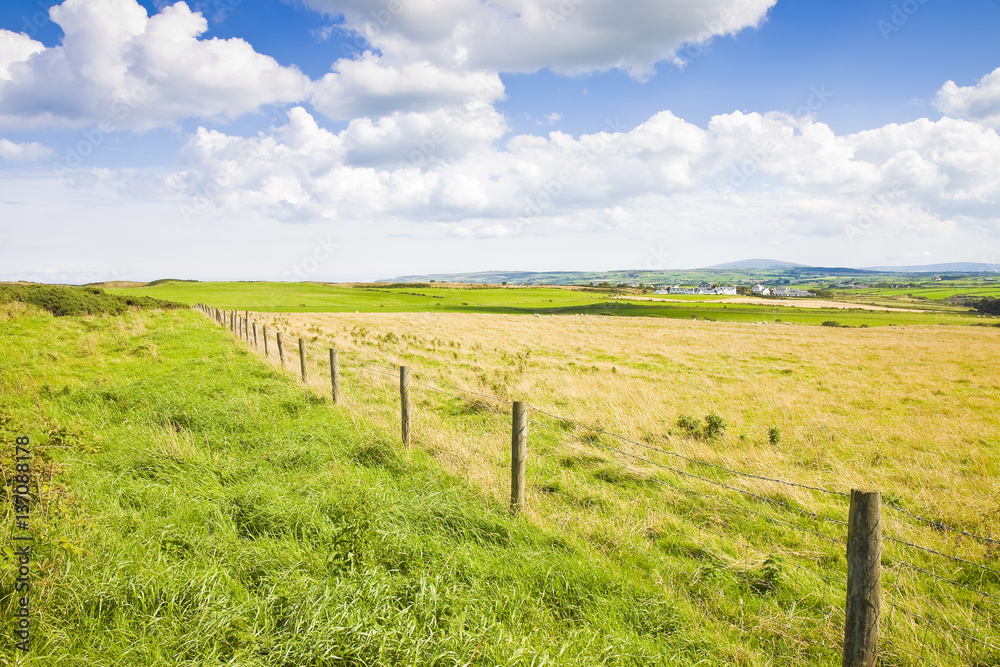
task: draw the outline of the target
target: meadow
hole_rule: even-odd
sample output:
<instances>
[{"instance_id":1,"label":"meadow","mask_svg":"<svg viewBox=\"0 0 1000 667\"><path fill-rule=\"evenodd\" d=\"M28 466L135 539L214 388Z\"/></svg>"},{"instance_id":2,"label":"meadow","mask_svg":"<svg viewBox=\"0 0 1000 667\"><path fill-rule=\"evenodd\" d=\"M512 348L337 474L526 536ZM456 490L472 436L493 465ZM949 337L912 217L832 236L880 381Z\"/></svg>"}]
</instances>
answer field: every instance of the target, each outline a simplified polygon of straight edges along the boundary
<instances>
[{"instance_id":1,"label":"meadow","mask_svg":"<svg viewBox=\"0 0 1000 667\"><path fill-rule=\"evenodd\" d=\"M775 300L775 306L717 302L718 297L671 297L674 301L628 301L628 297L646 297L642 290L625 288L511 287L473 285L399 284L379 284L333 285L318 283L227 283L166 281L154 285L107 288L108 293L132 297L152 297L186 304L207 303L219 308L275 313L288 312L318 313L327 312L412 312L486 314L592 315L711 320L723 322L782 322L817 325L829 322L851 327L926 324L973 324L980 318L967 309L948 304L937 304L932 312L897 312L834 308L793 308L794 300ZM894 307L922 308L914 303L893 303Z\"/></svg>"},{"instance_id":2,"label":"meadow","mask_svg":"<svg viewBox=\"0 0 1000 667\"><path fill-rule=\"evenodd\" d=\"M4 479L13 474L8 442L30 433L37 461L34 526L38 536L34 653L19 664L462 665L826 665L838 661L844 621L846 491L860 487L883 490L885 543L881 665L994 665L1000 663L1000 504L998 328L926 325L845 328L573 313L533 317L539 302L508 305L517 312L383 312L376 299L397 294L358 290L372 312L251 312L250 320L268 327L269 355L194 311L130 311L118 317L52 317L27 304L0 305L0 430ZM508 513L511 400L530 402L526 506L516 517ZM409 450L399 444L398 365L413 369L414 443ZM0 565L0 624L11 627L13 569ZM339 349L343 395L332 404L327 351ZM308 382L298 380L298 336L306 340ZM11 502L4 502L0 538L9 545ZM14 664L10 633L0 633L0 657ZM276 331L284 333L285 369L276 356ZM490 290L454 290L451 299Z\"/></svg>"},{"instance_id":3,"label":"meadow","mask_svg":"<svg viewBox=\"0 0 1000 667\"><path fill-rule=\"evenodd\" d=\"M395 366L408 365L416 375L416 442L446 469L500 503L509 494L509 402L526 399L532 406L526 514L540 525L619 558L626 554L660 581L672 581L679 595L692 595L706 570L760 572L776 567L784 578L810 573L815 580L796 583L818 606L803 614L814 647L835 647L842 629L843 532L823 521L797 523L802 514L847 519L844 497L767 481L770 477L843 493L853 488L876 488L893 506L984 537L1000 534L1000 415L999 332L992 328L927 326L850 329L606 317L431 314L308 314L260 315L270 331L308 340L311 385L317 393L329 391L325 349L339 349L349 391L343 407L362 421L380 424L389 438L399 428ZM938 623L931 641L904 611L894 616L887 664L916 664L912 656L934 656L935 664L980 664L968 639L973 627L996 624L997 605L958 589L957 598L922 569L977 590L997 591L996 543L976 541L887 510L885 531L897 541L886 546L888 608L913 611ZM771 630L789 611L774 599L753 601L756 623ZM708 415L720 417L726 429L713 439L692 431L690 424ZM987 567L985 571L905 547L900 542L918 543ZM668 557L678 549L699 564L692 570ZM744 492L775 501L781 510L747 501ZM720 595L715 608L733 608ZM287 367L299 368L293 349Z\"/></svg>"}]
</instances>

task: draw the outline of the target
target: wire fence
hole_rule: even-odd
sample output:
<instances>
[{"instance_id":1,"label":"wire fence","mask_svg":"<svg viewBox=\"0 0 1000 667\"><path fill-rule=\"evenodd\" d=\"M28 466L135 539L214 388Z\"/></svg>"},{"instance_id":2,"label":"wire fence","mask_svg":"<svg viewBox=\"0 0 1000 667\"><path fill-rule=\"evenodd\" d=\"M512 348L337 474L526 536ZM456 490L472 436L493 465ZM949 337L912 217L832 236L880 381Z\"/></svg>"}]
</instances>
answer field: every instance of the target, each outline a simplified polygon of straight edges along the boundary
<instances>
[{"instance_id":1,"label":"wire fence","mask_svg":"<svg viewBox=\"0 0 1000 667\"><path fill-rule=\"evenodd\" d=\"M778 528L827 545L813 558L787 559L784 564L833 586L843 586L844 578L821 573L809 565L821 560L840 562L846 542L847 521L741 485L745 482L770 484L824 496L844 518L848 515L842 502L852 496L848 492L742 470L653 445L601 427L589 425L528 403L531 424L543 430L554 443L588 446L609 456L620 465L642 465L649 473L649 482L701 503L701 508L725 509L731 517L753 516ZM917 643L924 647L920 655L898 642L894 633L883 643L883 650L897 650L915 660L926 661L934 641L953 648L956 639L966 640L965 651L970 661L986 656L984 664L1000 655L1000 606L1000 569L899 536L883 525L883 541L895 549L921 555L926 561L919 564L895 554L883 553L887 587L886 600L891 613L887 622L896 634L901 631L891 615L895 611L911 620L910 628L925 634ZM300 353L312 359L325 358L331 348L323 348L304 338L297 338L297 345L287 345L278 329L252 320L250 312L223 311L199 304L199 309L263 355L267 361L289 369L296 356L303 382L309 380L310 367ZM462 401L502 418L511 416L508 399L462 387L449 379L417 372L409 375L410 384L428 393ZM966 538L988 550L1000 545L1000 541L906 509L895 502L882 501L882 506L894 513L899 528L914 531L922 527L936 535L950 534ZM896 593L906 588L901 571L949 589L950 595L937 594L932 602L917 599L928 609L923 613L914 612ZM350 359L338 354L337 368L330 368L331 376L344 368L358 378L368 375L386 382L400 381L400 368L383 362ZM953 610L972 611L971 628L948 620ZM942 574L939 568L949 566L958 570ZM434 441L433 435L423 433L425 441ZM584 439L574 436L581 431L590 436ZM934 628L936 634L928 639L928 628ZM665 462L670 460L682 462L680 467ZM765 551L773 545L760 545Z\"/></svg>"}]
</instances>

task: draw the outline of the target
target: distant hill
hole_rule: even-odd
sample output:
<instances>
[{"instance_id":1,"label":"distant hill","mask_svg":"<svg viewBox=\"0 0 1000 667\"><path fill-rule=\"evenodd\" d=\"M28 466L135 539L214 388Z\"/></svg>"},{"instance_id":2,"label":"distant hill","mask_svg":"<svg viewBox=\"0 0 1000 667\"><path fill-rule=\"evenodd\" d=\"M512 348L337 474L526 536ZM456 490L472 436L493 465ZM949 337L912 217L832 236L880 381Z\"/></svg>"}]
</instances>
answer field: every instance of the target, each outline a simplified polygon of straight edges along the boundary
<instances>
[{"instance_id":1,"label":"distant hill","mask_svg":"<svg viewBox=\"0 0 1000 667\"><path fill-rule=\"evenodd\" d=\"M996 272L1000 269L1000 265L992 264L968 262L959 262L955 263L948 263L921 265L905 266L891 266L869 267L866 270L887 272L910 273L946 273L950 272L963 273L988 272Z\"/></svg>"},{"instance_id":2,"label":"distant hill","mask_svg":"<svg viewBox=\"0 0 1000 667\"><path fill-rule=\"evenodd\" d=\"M705 267L701 270L772 270L798 268L809 268L805 265L769 259L748 259L739 261L721 264Z\"/></svg>"}]
</instances>

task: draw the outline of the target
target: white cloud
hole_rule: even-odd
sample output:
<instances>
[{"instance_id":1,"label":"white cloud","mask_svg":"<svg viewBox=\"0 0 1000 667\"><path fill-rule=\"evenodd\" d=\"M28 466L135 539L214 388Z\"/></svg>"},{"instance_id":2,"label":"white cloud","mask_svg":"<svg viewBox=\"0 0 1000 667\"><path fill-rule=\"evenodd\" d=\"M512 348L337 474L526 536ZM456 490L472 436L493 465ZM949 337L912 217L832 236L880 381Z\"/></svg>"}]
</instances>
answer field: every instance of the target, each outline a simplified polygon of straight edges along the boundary
<instances>
[{"instance_id":1,"label":"white cloud","mask_svg":"<svg viewBox=\"0 0 1000 667\"><path fill-rule=\"evenodd\" d=\"M172 178L170 185L186 197L202 197L236 215L255 209L285 221L359 223L375 218L408 220L452 234L497 238L516 235L609 230L668 230L672 233L786 234L833 237L853 227L852 235L949 234L959 227L986 229L1000 235L995 214L1000 191L1000 138L994 130L963 120L918 121L840 137L824 124L780 113L716 115L705 130L663 111L630 131L611 125L604 131L576 137L555 130L547 136L518 135L498 144L506 127L488 104L468 124L450 128L443 112L396 114L376 121L356 120L338 134L321 128L304 109L293 109L289 123L273 135L244 139L202 129L188 147L189 170ZM223 187L213 185L229 163L237 166ZM452 146L432 141L436 131L451 131ZM416 159L406 159L406 147L419 147Z\"/></svg>"},{"instance_id":2,"label":"white cloud","mask_svg":"<svg viewBox=\"0 0 1000 667\"><path fill-rule=\"evenodd\" d=\"M79 127L110 122L116 127L141 131L173 124L186 117L216 117L235 118L267 104L300 101L305 95L309 80L298 69L282 67L272 58L258 53L243 39L197 39L209 27L203 15L192 12L184 2L173 4L152 17L134 0L68 0L50 10L51 17L65 32L61 45L42 49L14 38L15 47L0 49L0 72L7 75L0 83L0 127Z\"/></svg>"},{"instance_id":3,"label":"white cloud","mask_svg":"<svg viewBox=\"0 0 1000 667\"><path fill-rule=\"evenodd\" d=\"M358 59L341 59L334 64L334 70L313 85L311 101L318 110L330 118L348 120L362 116L376 118L398 111L424 111L459 105L470 99L489 105L503 98L504 88L499 76L492 72L479 72L462 69L444 69L424 60L396 65L369 51L364 53Z\"/></svg>"},{"instance_id":4,"label":"white cloud","mask_svg":"<svg viewBox=\"0 0 1000 667\"><path fill-rule=\"evenodd\" d=\"M38 161L49 157L53 155L53 151L40 143L34 142L20 144L12 142L9 140L0 138L0 158L10 161Z\"/></svg>"},{"instance_id":5,"label":"white cloud","mask_svg":"<svg viewBox=\"0 0 1000 667\"><path fill-rule=\"evenodd\" d=\"M760 24L777 0L702 0L698 2L665 2L661 0L635 0L626 4L616 0L429 0L305 0L307 5L334 16L344 15L345 27L388 55L414 61L429 61L441 67L461 66L484 71L531 72L547 67L558 73L573 75L591 71L619 68L641 79L651 74L656 63L666 60L678 62L697 56L705 43L718 36L731 35ZM681 50L686 45L697 45L689 54Z\"/></svg>"},{"instance_id":6,"label":"white cloud","mask_svg":"<svg viewBox=\"0 0 1000 667\"><path fill-rule=\"evenodd\" d=\"M6 30L0 29L0 81L9 80L11 76L11 67L16 63L27 61L31 56L44 50L44 45L33 40L23 33L17 33Z\"/></svg>"},{"instance_id":7,"label":"white cloud","mask_svg":"<svg viewBox=\"0 0 1000 667\"><path fill-rule=\"evenodd\" d=\"M938 92L933 105L946 115L975 121L1000 130L1000 67L991 73L986 75L974 86L959 87L954 81L947 81Z\"/></svg>"}]
</instances>

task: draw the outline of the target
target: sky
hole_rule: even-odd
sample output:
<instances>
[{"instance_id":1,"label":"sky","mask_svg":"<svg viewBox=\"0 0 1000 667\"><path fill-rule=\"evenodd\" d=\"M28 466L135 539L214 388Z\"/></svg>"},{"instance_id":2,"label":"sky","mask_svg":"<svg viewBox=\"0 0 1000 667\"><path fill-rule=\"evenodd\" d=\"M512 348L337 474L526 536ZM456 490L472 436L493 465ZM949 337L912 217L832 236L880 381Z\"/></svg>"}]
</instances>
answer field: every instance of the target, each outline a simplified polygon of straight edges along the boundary
<instances>
[{"instance_id":1,"label":"sky","mask_svg":"<svg viewBox=\"0 0 1000 667\"><path fill-rule=\"evenodd\" d=\"M1000 0L236 0L5 0L0 6L0 280L83 283L107 280L371 280L426 273L533 270L683 269L760 257L824 266L882 266L964 261L1000 264Z\"/></svg>"}]
</instances>

